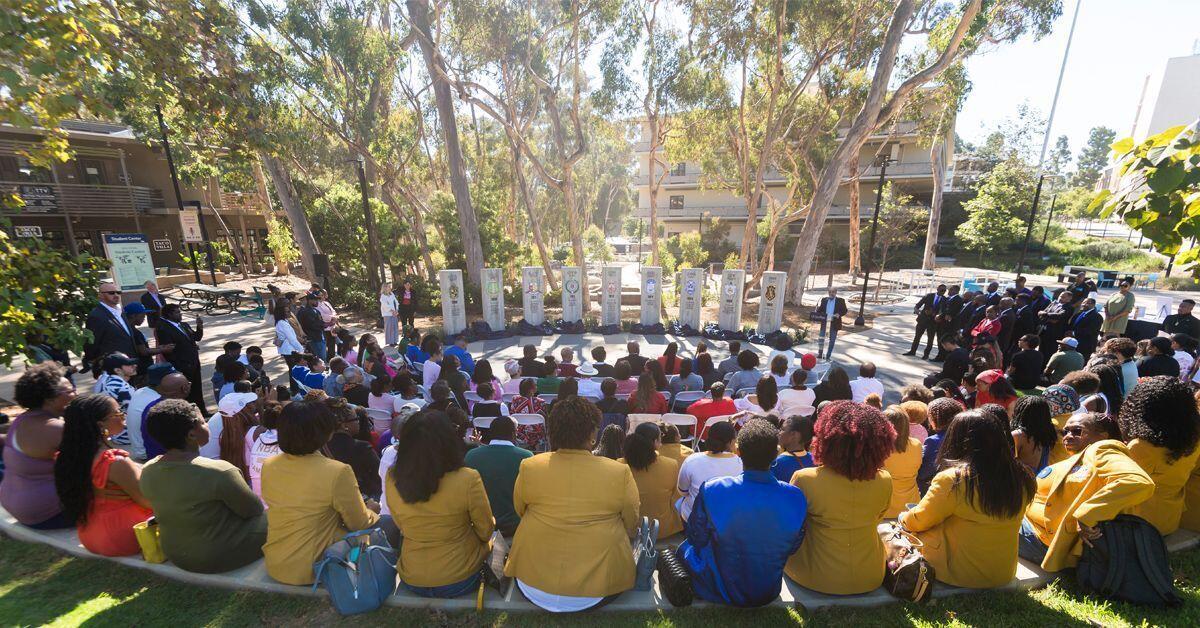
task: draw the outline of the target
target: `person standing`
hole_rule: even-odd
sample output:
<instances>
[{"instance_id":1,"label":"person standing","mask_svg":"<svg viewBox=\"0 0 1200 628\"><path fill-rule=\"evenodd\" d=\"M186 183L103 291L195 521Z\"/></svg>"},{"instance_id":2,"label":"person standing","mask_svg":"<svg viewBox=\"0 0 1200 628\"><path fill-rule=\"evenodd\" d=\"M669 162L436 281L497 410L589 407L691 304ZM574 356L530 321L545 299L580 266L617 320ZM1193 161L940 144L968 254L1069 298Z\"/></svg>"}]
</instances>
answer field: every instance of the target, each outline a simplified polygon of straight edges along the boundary
<instances>
[{"instance_id":1,"label":"person standing","mask_svg":"<svg viewBox=\"0 0 1200 628\"><path fill-rule=\"evenodd\" d=\"M928 359L934 340L936 325L936 317L940 312L945 300L946 285L941 284L936 287L936 292L924 295L914 308L914 313L917 317L916 324L916 330L912 344L911 349L902 355L909 356L915 356L923 335L927 337L925 349L922 358Z\"/></svg>"},{"instance_id":2,"label":"person standing","mask_svg":"<svg viewBox=\"0 0 1200 628\"><path fill-rule=\"evenodd\" d=\"M1191 299L1184 299L1180 303L1176 314L1169 315L1162 321L1162 331L1169 335L1173 335L1177 333L1182 333L1195 338L1200 338L1200 320L1193 316L1192 312L1196 302Z\"/></svg>"},{"instance_id":3,"label":"person standing","mask_svg":"<svg viewBox=\"0 0 1200 628\"><path fill-rule=\"evenodd\" d=\"M112 282L101 283L98 289L99 304L89 312L85 322L85 327L92 335L91 341L85 344L82 361L84 366L90 368L94 378L100 375L103 357L118 351L127 355L137 355L132 326L124 319L121 307L121 299L122 291Z\"/></svg>"},{"instance_id":4,"label":"person standing","mask_svg":"<svg viewBox=\"0 0 1200 628\"><path fill-rule=\"evenodd\" d=\"M188 379L191 387L187 399L196 404L202 415L209 415L204 399L198 343L203 337L203 320L197 316L195 331L182 319L182 311L178 303L169 303L162 309L160 322L156 330L156 340L159 345L172 345L171 351L165 354L166 360Z\"/></svg>"},{"instance_id":5,"label":"person standing","mask_svg":"<svg viewBox=\"0 0 1200 628\"><path fill-rule=\"evenodd\" d=\"M154 281L146 281L144 285L146 292L139 298L140 302L147 310L147 317L148 323L151 328L157 327L161 312L162 307L167 304L167 299L159 291L157 285Z\"/></svg>"},{"instance_id":6,"label":"person standing","mask_svg":"<svg viewBox=\"0 0 1200 628\"><path fill-rule=\"evenodd\" d=\"M390 283L385 282L381 289L380 300L380 309L384 324L385 346L395 346L399 339L399 303Z\"/></svg>"},{"instance_id":7,"label":"person standing","mask_svg":"<svg viewBox=\"0 0 1200 628\"><path fill-rule=\"evenodd\" d=\"M1059 294L1058 299L1037 314L1041 323L1040 340L1040 347L1048 362L1059 342L1066 334L1066 329L1072 317L1074 310L1072 306L1073 297L1071 292L1064 290Z\"/></svg>"},{"instance_id":8,"label":"person standing","mask_svg":"<svg viewBox=\"0 0 1200 628\"><path fill-rule=\"evenodd\" d=\"M313 293L317 295L318 300L317 309L321 316L323 325L323 335L325 342L325 351L316 355L328 361L332 356L330 352L336 345L336 333L340 328L337 313L329 301L329 293L314 285Z\"/></svg>"},{"instance_id":9,"label":"person standing","mask_svg":"<svg viewBox=\"0 0 1200 628\"><path fill-rule=\"evenodd\" d=\"M821 322L818 357L824 352L826 333L828 327L829 339L828 352L824 354L827 360L831 358L837 336L843 325L842 317L846 315L848 310L844 299L837 296L837 288L830 285L827 296L822 298L814 312L821 315Z\"/></svg>"},{"instance_id":10,"label":"person standing","mask_svg":"<svg viewBox=\"0 0 1200 628\"><path fill-rule=\"evenodd\" d=\"M1015 300L1013 333L1014 342L1027 334L1036 334L1038 330L1038 322L1037 311L1032 304L1032 298L1030 294L1026 293L1024 294L1019 294Z\"/></svg>"},{"instance_id":11,"label":"person standing","mask_svg":"<svg viewBox=\"0 0 1200 628\"><path fill-rule=\"evenodd\" d=\"M940 313L935 318L938 349L934 361L941 361L945 358L942 349L942 340L946 337L957 333L955 326L959 316L965 305L963 297L959 294L960 286L956 284L948 287L948 295Z\"/></svg>"},{"instance_id":12,"label":"person standing","mask_svg":"<svg viewBox=\"0 0 1200 628\"><path fill-rule=\"evenodd\" d=\"M1014 333L1016 325L1016 315L1014 301L1011 297L1002 298L998 307L999 311L998 315L1001 326L997 336L997 343L1005 357L1004 358L1007 365L1008 356L1012 354L1015 343Z\"/></svg>"},{"instance_id":13,"label":"person standing","mask_svg":"<svg viewBox=\"0 0 1200 628\"><path fill-rule=\"evenodd\" d=\"M1078 302L1092 293L1096 291L1097 287L1094 281L1088 279L1085 271L1079 271L1076 275L1073 283L1066 289L1073 294L1073 302Z\"/></svg>"},{"instance_id":14,"label":"person standing","mask_svg":"<svg viewBox=\"0 0 1200 628\"><path fill-rule=\"evenodd\" d=\"M1132 284L1128 278L1120 282L1117 292L1109 297L1104 307L1104 321L1101 330L1105 337L1124 336L1130 315L1134 309L1136 299L1131 290Z\"/></svg>"},{"instance_id":15,"label":"person standing","mask_svg":"<svg viewBox=\"0 0 1200 628\"><path fill-rule=\"evenodd\" d=\"M415 327L415 313L417 302L417 296L416 291L411 280L406 280L398 296L398 311L400 319L400 323L405 329Z\"/></svg>"},{"instance_id":16,"label":"person standing","mask_svg":"<svg viewBox=\"0 0 1200 628\"><path fill-rule=\"evenodd\" d=\"M1097 345L1099 336L1104 320L1096 308L1096 301L1092 298L1086 298L1082 302L1078 311L1072 316L1068 325L1068 330L1079 342L1078 349L1086 361L1094 351Z\"/></svg>"},{"instance_id":17,"label":"person standing","mask_svg":"<svg viewBox=\"0 0 1200 628\"><path fill-rule=\"evenodd\" d=\"M324 323L318 307L319 297L314 293L307 293L305 297L305 305L299 309L296 315L302 331L308 342L309 353L320 356L324 356L327 350L324 334Z\"/></svg>"},{"instance_id":18,"label":"person standing","mask_svg":"<svg viewBox=\"0 0 1200 628\"><path fill-rule=\"evenodd\" d=\"M964 307L960 315L958 322L962 338L971 338L971 332L978 323L984 318L987 307L986 297L981 293L975 293L970 304Z\"/></svg>"}]
</instances>

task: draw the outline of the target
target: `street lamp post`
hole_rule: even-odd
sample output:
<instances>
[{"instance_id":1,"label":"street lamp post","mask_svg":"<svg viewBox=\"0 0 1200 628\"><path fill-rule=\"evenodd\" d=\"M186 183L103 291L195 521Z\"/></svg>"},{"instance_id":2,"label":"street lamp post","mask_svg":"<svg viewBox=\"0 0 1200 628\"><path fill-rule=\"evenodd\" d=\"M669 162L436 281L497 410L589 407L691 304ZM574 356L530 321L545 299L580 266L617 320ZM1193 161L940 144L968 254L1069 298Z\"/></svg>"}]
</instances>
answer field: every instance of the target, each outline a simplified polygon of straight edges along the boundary
<instances>
[{"instance_id":1,"label":"street lamp post","mask_svg":"<svg viewBox=\"0 0 1200 628\"><path fill-rule=\"evenodd\" d=\"M1048 234L1048 233L1055 208L1057 197L1057 191L1052 198L1052 203L1049 212L1046 225L1040 247L1044 252Z\"/></svg>"},{"instance_id":2,"label":"street lamp post","mask_svg":"<svg viewBox=\"0 0 1200 628\"><path fill-rule=\"evenodd\" d=\"M874 251L876 232L880 213L882 198L882 192L884 187L887 165L897 160L886 157L882 157L878 162L880 169L880 173L877 186L877 198L869 235L869 243L867 249L867 259L871 259ZM866 324L864 315L866 295L869 283L870 269L869 265L864 263L864 281L860 297L860 308L854 324L861 327ZM884 271L881 267L880 274Z\"/></svg>"},{"instance_id":3,"label":"street lamp post","mask_svg":"<svg viewBox=\"0 0 1200 628\"><path fill-rule=\"evenodd\" d=\"M1039 176L1032 204L1029 218L1027 224L1027 229L1024 240L1016 271L1017 277L1022 274L1024 263L1032 233L1033 226L1036 220L1036 214L1039 200L1044 181L1048 178L1052 178L1056 175L1043 174Z\"/></svg>"}]
</instances>

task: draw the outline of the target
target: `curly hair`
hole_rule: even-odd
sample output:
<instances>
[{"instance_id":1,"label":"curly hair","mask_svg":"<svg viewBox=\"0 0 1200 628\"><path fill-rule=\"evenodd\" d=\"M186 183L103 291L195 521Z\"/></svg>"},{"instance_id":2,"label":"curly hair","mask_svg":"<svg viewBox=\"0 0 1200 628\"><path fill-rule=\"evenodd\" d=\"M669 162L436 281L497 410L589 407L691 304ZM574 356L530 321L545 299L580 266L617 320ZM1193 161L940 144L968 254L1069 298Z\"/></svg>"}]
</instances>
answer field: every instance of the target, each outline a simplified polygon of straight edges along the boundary
<instances>
[{"instance_id":1,"label":"curly hair","mask_svg":"<svg viewBox=\"0 0 1200 628\"><path fill-rule=\"evenodd\" d=\"M195 405L185 400L165 399L151 407L147 414L145 421L146 432L167 450L184 450L187 445L187 437L189 432L205 422Z\"/></svg>"},{"instance_id":2,"label":"curly hair","mask_svg":"<svg viewBox=\"0 0 1200 628\"><path fill-rule=\"evenodd\" d=\"M945 397L933 400L927 407L927 417L930 424L934 431L944 431L949 425L955 416L964 410L964 406L954 399Z\"/></svg>"},{"instance_id":3,"label":"curly hair","mask_svg":"<svg viewBox=\"0 0 1200 628\"><path fill-rule=\"evenodd\" d=\"M1118 419L1121 434L1128 441L1138 439L1168 450L1168 461L1172 462L1189 455L1195 450L1200 437L1200 413L1188 387L1177 378L1166 376L1155 376L1140 379L1137 385L1124 400Z\"/></svg>"},{"instance_id":4,"label":"curly hair","mask_svg":"<svg viewBox=\"0 0 1200 628\"><path fill-rule=\"evenodd\" d=\"M104 394L91 393L77 397L68 404L63 412L64 426L58 453L54 462L55 488L62 506L62 513L65 520L75 525L84 524L93 501L92 472L93 462L104 441L102 425L108 415L119 407L114 399Z\"/></svg>"},{"instance_id":5,"label":"curly hair","mask_svg":"<svg viewBox=\"0 0 1200 628\"><path fill-rule=\"evenodd\" d=\"M848 401L833 401L821 410L815 426L812 453L816 462L852 480L868 480L874 478L888 456L894 451L895 439L895 430L880 410Z\"/></svg>"},{"instance_id":6,"label":"curly hair","mask_svg":"<svg viewBox=\"0 0 1200 628\"><path fill-rule=\"evenodd\" d=\"M48 401L58 396L58 386L65 373L65 368L57 362L47 361L27 368L17 381L15 385L14 395L16 403L29 410L39 409Z\"/></svg>"},{"instance_id":7,"label":"curly hair","mask_svg":"<svg viewBox=\"0 0 1200 628\"><path fill-rule=\"evenodd\" d=\"M589 450L593 441L602 418L599 408L588 400L576 396L558 400L547 419L547 434L552 450L563 449L578 449Z\"/></svg>"},{"instance_id":8,"label":"curly hair","mask_svg":"<svg viewBox=\"0 0 1200 628\"><path fill-rule=\"evenodd\" d=\"M934 394L932 390L920 384L913 384L904 386L900 390L901 398L901 402L918 401L927 404L934 399Z\"/></svg>"}]
</instances>

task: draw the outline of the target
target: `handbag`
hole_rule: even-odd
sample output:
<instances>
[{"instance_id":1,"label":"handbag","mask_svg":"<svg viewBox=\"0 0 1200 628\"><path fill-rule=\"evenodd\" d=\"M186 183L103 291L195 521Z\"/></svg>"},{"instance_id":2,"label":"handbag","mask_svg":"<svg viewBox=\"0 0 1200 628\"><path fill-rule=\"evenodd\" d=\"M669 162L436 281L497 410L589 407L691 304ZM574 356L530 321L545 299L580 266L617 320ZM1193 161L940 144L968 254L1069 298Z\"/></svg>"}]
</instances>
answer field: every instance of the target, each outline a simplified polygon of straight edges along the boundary
<instances>
[{"instance_id":1,"label":"handbag","mask_svg":"<svg viewBox=\"0 0 1200 628\"><path fill-rule=\"evenodd\" d=\"M314 591L320 585L324 585L336 610L343 615L359 614L377 609L395 592L397 575L396 570L397 552L390 546L383 531L376 528L349 533L326 549L322 556L314 565Z\"/></svg>"},{"instance_id":2,"label":"handbag","mask_svg":"<svg viewBox=\"0 0 1200 628\"><path fill-rule=\"evenodd\" d=\"M154 516L145 521L133 525L136 540L141 550L144 560L149 563L162 563L166 561L165 554L162 549L158 524Z\"/></svg>"},{"instance_id":3,"label":"handbag","mask_svg":"<svg viewBox=\"0 0 1200 628\"><path fill-rule=\"evenodd\" d=\"M694 598L690 572L678 557L676 553L677 547L669 546L658 553L657 566L660 592L674 607L682 607L689 606Z\"/></svg>"},{"instance_id":4,"label":"handbag","mask_svg":"<svg viewBox=\"0 0 1200 628\"><path fill-rule=\"evenodd\" d=\"M652 586L652 578L655 567L657 555L655 547L659 530L659 520L643 517L639 529L637 538L634 544L633 551L636 567L636 572L634 589L640 591L649 591Z\"/></svg>"},{"instance_id":5,"label":"handbag","mask_svg":"<svg viewBox=\"0 0 1200 628\"><path fill-rule=\"evenodd\" d=\"M492 587L502 595L506 593L509 584L513 578L506 575L504 569L510 548L508 542L499 530L493 532L490 542L491 550L483 570L485 583Z\"/></svg>"},{"instance_id":6,"label":"handbag","mask_svg":"<svg viewBox=\"0 0 1200 628\"><path fill-rule=\"evenodd\" d=\"M1174 585L1166 547L1161 535L1154 527L1142 518L1131 515L1118 515L1114 520L1102 522L1097 526L1102 535L1089 545L1085 544L1082 555L1076 568L1076 579L1083 589L1109 599L1121 600L1137 604L1176 607L1183 603Z\"/></svg>"},{"instance_id":7,"label":"handbag","mask_svg":"<svg viewBox=\"0 0 1200 628\"><path fill-rule=\"evenodd\" d=\"M884 545L886 559L883 586L894 596L901 599L916 602L926 602L932 597L935 574L934 568L922 555L920 549L924 545L919 539L894 522L884 522L877 527L877 532Z\"/></svg>"}]
</instances>

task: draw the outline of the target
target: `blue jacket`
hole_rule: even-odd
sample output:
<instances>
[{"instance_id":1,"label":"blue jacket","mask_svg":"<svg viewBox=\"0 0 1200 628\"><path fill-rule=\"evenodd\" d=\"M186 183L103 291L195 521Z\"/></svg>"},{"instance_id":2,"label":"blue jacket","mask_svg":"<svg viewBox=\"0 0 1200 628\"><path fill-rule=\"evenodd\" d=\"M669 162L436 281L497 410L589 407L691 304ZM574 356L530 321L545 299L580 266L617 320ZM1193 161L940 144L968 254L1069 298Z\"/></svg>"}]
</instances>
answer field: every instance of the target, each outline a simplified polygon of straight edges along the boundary
<instances>
[{"instance_id":1,"label":"blue jacket","mask_svg":"<svg viewBox=\"0 0 1200 628\"><path fill-rule=\"evenodd\" d=\"M796 471L805 468L814 467L815 463L811 454L806 452L803 456L798 457L789 453L780 454L771 465L771 473L779 482L790 483L792 477Z\"/></svg>"},{"instance_id":2,"label":"blue jacket","mask_svg":"<svg viewBox=\"0 0 1200 628\"><path fill-rule=\"evenodd\" d=\"M918 471L917 478L918 487L922 495L927 491L933 478L938 473L937 464L937 459L944 434L935 432L926 438L923 445L922 463Z\"/></svg>"},{"instance_id":3,"label":"blue jacket","mask_svg":"<svg viewBox=\"0 0 1200 628\"><path fill-rule=\"evenodd\" d=\"M454 356L459 360L461 370L465 371L468 375L473 375L475 366L474 360L470 353L456 345L452 345L444 350L444 355Z\"/></svg>"},{"instance_id":4,"label":"blue jacket","mask_svg":"<svg viewBox=\"0 0 1200 628\"><path fill-rule=\"evenodd\" d=\"M715 478L705 483L698 492L686 530L686 540L676 552L691 572L696 593L705 600L744 607L763 606L779 596L785 562L801 546L808 503L800 488L777 481L769 471L746 471L737 476Z\"/></svg>"}]
</instances>

